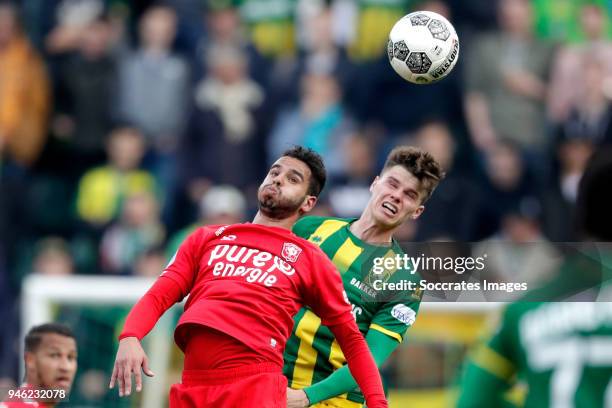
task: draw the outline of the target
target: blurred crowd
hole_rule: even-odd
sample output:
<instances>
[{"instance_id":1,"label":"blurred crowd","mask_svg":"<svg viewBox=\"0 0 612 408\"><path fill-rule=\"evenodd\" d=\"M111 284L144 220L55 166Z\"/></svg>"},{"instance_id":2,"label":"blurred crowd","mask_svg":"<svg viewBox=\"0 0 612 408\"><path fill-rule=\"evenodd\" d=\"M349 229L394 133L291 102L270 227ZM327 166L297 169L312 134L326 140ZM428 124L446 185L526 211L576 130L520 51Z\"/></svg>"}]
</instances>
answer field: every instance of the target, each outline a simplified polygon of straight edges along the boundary
<instances>
[{"instance_id":1,"label":"blurred crowd","mask_svg":"<svg viewBox=\"0 0 612 408\"><path fill-rule=\"evenodd\" d=\"M369 196L368 187L390 149L399 144L414 144L430 151L448 173L417 222L403 227L399 240L558 242L578 239L572 221L578 183L591 153L612 140L612 56L610 3L602 0L184 0L24 0L14 3L0 2L0 319L10 327L17 327L17 302L23 277L30 272L52 275L91 274L156 276L187 233L200 224L248 221L256 210L255 191L269 164L285 149L297 143L320 151L328 169L329 181L316 213L346 217L359 215ZM403 15L419 8L444 14L456 27L462 44L457 68L444 81L423 87L406 83L390 69L385 51L389 28ZM15 377L14 338L3 335L0 341L0 377Z\"/></svg>"}]
</instances>

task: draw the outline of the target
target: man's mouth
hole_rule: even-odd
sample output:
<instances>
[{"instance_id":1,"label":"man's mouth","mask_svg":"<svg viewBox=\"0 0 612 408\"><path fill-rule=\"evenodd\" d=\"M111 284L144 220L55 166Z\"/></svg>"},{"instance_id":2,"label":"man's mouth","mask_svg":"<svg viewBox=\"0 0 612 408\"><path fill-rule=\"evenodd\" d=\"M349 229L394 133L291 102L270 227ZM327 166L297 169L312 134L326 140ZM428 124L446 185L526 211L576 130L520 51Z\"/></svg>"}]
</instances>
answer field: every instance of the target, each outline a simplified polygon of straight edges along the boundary
<instances>
[{"instance_id":1,"label":"man's mouth","mask_svg":"<svg viewBox=\"0 0 612 408\"><path fill-rule=\"evenodd\" d=\"M276 187L274 185L270 184L270 185L265 186L263 190L264 191L268 190L274 192L274 193L278 193L280 190Z\"/></svg>"},{"instance_id":2,"label":"man's mouth","mask_svg":"<svg viewBox=\"0 0 612 408\"><path fill-rule=\"evenodd\" d=\"M61 387L62 388L69 388L71 384L71 381L69 377L57 377L55 381L57 385Z\"/></svg>"},{"instance_id":3,"label":"man's mouth","mask_svg":"<svg viewBox=\"0 0 612 408\"><path fill-rule=\"evenodd\" d=\"M382 206L386 211L392 215L396 215L398 211L398 208L393 204L389 202L385 201L386 202L383 202Z\"/></svg>"}]
</instances>

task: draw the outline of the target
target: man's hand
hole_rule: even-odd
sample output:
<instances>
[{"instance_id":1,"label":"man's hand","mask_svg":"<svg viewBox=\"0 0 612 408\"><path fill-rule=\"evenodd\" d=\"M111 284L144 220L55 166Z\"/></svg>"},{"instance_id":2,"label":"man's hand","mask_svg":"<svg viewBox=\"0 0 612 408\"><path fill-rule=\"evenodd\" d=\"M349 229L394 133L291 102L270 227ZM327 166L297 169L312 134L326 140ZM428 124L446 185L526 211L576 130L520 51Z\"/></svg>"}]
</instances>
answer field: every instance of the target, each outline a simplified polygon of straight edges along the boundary
<instances>
[{"instance_id":1,"label":"man's hand","mask_svg":"<svg viewBox=\"0 0 612 408\"><path fill-rule=\"evenodd\" d=\"M142 388L141 366L143 372L150 377L155 376L148 366L148 359L139 341L136 337L126 337L120 341L114 366L109 386L112 390L117 380L119 387L119 397L131 395L131 380L132 372L135 376L136 391L140 392Z\"/></svg>"},{"instance_id":2,"label":"man's hand","mask_svg":"<svg viewBox=\"0 0 612 408\"><path fill-rule=\"evenodd\" d=\"M309 400L306 394L303 390L295 390L287 387L287 408L301 408L308 407L310 404Z\"/></svg>"}]
</instances>

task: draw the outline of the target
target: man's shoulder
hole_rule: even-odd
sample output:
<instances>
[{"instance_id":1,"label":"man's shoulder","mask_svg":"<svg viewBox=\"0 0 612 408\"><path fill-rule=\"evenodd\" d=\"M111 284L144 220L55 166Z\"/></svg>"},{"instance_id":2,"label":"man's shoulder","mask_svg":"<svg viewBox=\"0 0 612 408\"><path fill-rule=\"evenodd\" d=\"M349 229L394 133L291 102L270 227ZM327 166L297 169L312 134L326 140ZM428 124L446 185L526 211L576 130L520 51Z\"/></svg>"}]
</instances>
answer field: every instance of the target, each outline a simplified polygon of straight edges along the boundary
<instances>
[{"instance_id":1,"label":"man's shoulder","mask_svg":"<svg viewBox=\"0 0 612 408\"><path fill-rule=\"evenodd\" d=\"M295 234L305 238L307 238L320 227L327 226L338 229L350 223L354 219L348 218L320 216L306 216L298 220L292 229Z\"/></svg>"},{"instance_id":2,"label":"man's shoulder","mask_svg":"<svg viewBox=\"0 0 612 408\"><path fill-rule=\"evenodd\" d=\"M327 216L305 216L296 221L296 225L300 224L319 225L325 222L334 222L346 224L350 223L354 218L347 218Z\"/></svg>"}]
</instances>

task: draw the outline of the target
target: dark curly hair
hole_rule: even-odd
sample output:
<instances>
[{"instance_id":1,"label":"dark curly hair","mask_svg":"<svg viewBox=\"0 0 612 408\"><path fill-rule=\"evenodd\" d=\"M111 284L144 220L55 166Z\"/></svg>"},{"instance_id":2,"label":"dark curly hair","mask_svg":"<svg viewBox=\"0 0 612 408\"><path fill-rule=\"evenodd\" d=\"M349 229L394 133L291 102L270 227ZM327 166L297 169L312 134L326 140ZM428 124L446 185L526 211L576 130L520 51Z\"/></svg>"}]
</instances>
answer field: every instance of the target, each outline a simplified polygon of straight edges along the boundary
<instances>
[{"instance_id":1,"label":"dark curly hair","mask_svg":"<svg viewBox=\"0 0 612 408\"><path fill-rule=\"evenodd\" d=\"M398 146L391 151L387 157L385 164L381 173L394 166L398 165L403 167L418 179L420 183L420 188L425 194L422 199L422 204L430 197L433 191L445 175L440 166L429 153L418 148L410 146Z\"/></svg>"},{"instance_id":2,"label":"dark curly hair","mask_svg":"<svg viewBox=\"0 0 612 408\"><path fill-rule=\"evenodd\" d=\"M295 146L283 152L282 156L292 157L305 163L311 171L311 176L309 182L308 194L318 197L325 185L326 181L326 170L322 159L320 155L312 149L299 146Z\"/></svg>"}]
</instances>

